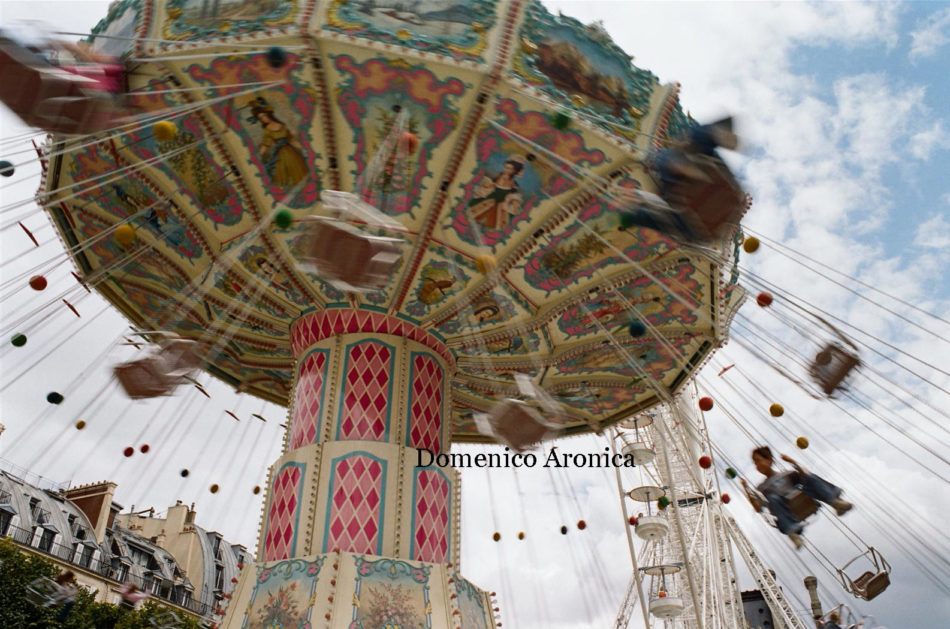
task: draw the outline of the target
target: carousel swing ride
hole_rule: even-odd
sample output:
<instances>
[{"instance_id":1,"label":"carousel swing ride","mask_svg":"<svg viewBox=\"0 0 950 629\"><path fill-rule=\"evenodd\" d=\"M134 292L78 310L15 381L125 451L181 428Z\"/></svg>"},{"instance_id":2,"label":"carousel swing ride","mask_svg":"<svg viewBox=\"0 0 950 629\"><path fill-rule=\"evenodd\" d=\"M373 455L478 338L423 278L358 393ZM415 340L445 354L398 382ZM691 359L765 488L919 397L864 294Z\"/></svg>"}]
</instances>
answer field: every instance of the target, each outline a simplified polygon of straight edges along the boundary
<instances>
[{"instance_id":1,"label":"carousel swing ride","mask_svg":"<svg viewBox=\"0 0 950 629\"><path fill-rule=\"evenodd\" d=\"M371 1L221 3L190 0L120 0L78 50L72 44L57 59L4 38L4 75L31 87L31 102L8 105L27 122L51 133L36 149L43 173L38 199L76 270L54 298L78 315L74 293L94 291L131 322L112 346L148 346L143 357L114 364L114 376L132 400L183 394L205 371L243 394L289 408L281 453L267 473L256 561L244 567L227 609L213 620L218 627L242 627L266 617L266 598L294 584L301 621L328 627L494 627L496 599L460 575L460 473L453 468L416 468L415 450L448 453L454 443L501 443L521 453L548 439L596 434L650 477L633 489L616 473L634 573L616 625L624 628L639 605L646 626L745 626L731 547L741 554L774 615L791 627L805 626L728 511L719 478L735 479L737 469L705 428L714 399L695 395L695 378L726 340L747 291L738 282L740 248L752 254L760 245L738 227L750 201L714 148L696 149L698 126L680 109L676 88L635 67L601 27L550 14L538 1L426 3L432 10L414 12ZM836 335L806 368L821 396L841 395L860 363L856 345L830 324ZM869 601L887 588L889 567L882 554L853 535L863 554L836 571L847 592ZM373 603L386 586L406 592L400 612L389 617ZM22 348L41 308L8 324L12 346ZM769 287L752 277L762 309L778 309ZM90 75L113 78L122 67L121 99ZM46 272L35 272L28 285L45 298ZM728 364L707 390L731 386ZM862 559L872 565L855 577L845 570ZM33 243L40 245L22 219L16 221ZM4 161L4 176L22 166Z\"/></svg>"}]
</instances>

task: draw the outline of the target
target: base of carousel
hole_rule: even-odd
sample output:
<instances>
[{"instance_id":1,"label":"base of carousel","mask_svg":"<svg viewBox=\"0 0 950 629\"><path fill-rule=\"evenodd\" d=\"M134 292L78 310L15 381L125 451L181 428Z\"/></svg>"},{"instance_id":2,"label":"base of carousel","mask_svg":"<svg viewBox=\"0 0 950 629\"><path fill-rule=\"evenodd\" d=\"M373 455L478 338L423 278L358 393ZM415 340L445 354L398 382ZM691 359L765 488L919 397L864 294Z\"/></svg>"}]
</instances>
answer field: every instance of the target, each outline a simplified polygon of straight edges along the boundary
<instances>
[{"instance_id":1,"label":"base of carousel","mask_svg":"<svg viewBox=\"0 0 950 629\"><path fill-rule=\"evenodd\" d=\"M230 601L218 626L222 629L318 628L335 629L490 629L496 626L490 594L472 585L447 564L435 564L348 553L328 553L313 556L245 565Z\"/></svg>"}]
</instances>

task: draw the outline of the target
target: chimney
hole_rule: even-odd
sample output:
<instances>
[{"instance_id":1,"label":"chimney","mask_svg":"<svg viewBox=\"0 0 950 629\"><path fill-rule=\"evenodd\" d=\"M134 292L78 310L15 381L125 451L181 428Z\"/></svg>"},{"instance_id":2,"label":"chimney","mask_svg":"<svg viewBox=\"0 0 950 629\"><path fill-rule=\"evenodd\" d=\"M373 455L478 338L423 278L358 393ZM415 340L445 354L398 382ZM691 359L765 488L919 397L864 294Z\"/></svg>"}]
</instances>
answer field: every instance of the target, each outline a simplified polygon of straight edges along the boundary
<instances>
[{"instance_id":1,"label":"chimney","mask_svg":"<svg viewBox=\"0 0 950 629\"><path fill-rule=\"evenodd\" d=\"M809 594L813 617L816 620L822 617L822 609L817 590L817 586L818 582L816 577L809 575L804 578L804 584Z\"/></svg>"},{"instance_id":2,"label":"chimney","mask_svg":"<svg viewBox=\"0 0 950 629\"><path fill-rule=\"evenodd\" d=\"M173 536L183 531L188 510L189 509L179 501L176 505L167 509L166 522L166 528Z\"/></svg>"},{"instance_id":3,"label":"chimney","mask_svg":"<svg viewBox=\"0 0 950 629\"><path fill-rule=\"evenodd\" d=\"M70 488L65 491L65 497L86 515L95 533L96 542L102 544L106 530L112 523L114 517L112 513L112 502L117 484L105 481Z\"/></svg>"}]
</instances>

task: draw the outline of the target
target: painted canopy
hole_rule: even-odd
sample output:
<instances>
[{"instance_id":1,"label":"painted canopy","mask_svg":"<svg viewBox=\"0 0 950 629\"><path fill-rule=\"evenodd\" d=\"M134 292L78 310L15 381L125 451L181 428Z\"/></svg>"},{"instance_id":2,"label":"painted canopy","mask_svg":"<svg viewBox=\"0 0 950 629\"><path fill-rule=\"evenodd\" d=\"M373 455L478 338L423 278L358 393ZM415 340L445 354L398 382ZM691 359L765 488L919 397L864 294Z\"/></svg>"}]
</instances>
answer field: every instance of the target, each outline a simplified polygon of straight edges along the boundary
<instances>
[{"instance_id":1,"label":"painted canopy","mask_svg":"<svg viewBox=\"0 0 950 629\"><path fill-rule=\"evenodd\" d=\"M676 88L635 67L599 26L551 14L535 1L233 0L121 0L98 26L93 41L107 52L134 59L130 97L136 106L174 121L178 134L160 141L149 122L87 146L54 143L44 186L52 193L52 216L82 275L138 327L171 330L191 338L219 338L210 372L252 394L286 405L294 377L288 327L295 318L313 309L346 308L388 313L419 325L442 339L457 359L452 394L456 440L479 441L471 415L516 392L512 372L529 372L566 408L565 432L596 430L658 401L658 390L676 390L722 341L742 295L735 271L738 233L711 252L682 249L659 233L620 226L623 191L656 188L643 162L646 155L692 123L677 104ZM355 295L341 292L295 264L306 222L281 228L267 220L277 207L288 207L296 220L322 213L318 198L322 189L357 192L403 226L407 250L391 282L383 290ZM398 120L419 140L418 151L393 159L392 169L369 184L361 176ZM98 235L129 216L138 236L130 246ZM658 333L632 337L627 331L634 306ZM277 45L287 52L286 64L273 68L266 52ZM475 260L488 253L497 265L496 273L481 273Z\"/></svg>"}]
</instances>

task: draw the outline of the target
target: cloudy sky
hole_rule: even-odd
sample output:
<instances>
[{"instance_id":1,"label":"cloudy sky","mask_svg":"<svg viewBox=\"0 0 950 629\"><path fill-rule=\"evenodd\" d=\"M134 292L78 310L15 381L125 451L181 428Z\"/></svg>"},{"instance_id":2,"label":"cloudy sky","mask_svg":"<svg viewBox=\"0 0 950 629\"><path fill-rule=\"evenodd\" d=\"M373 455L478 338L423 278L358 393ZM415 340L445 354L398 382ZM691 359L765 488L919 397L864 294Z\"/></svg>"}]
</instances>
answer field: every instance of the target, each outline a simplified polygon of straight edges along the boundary
<instances>
[{"instance_id":1,"label":"cloudy sky","mask_svg":"<svg viewBox=\"0 0 950 629\"><path fill-rule=\"evenodd\" d=\"M770 282L777 301L769 311L746 303L733 328L731 341L706 367L697 385L720 402L706 418L722 464L731 460L745 476L756 477L747 455L754 441L766 441L844 488L857 507L843 519L859 540L882 550L893 567L893 586L877 600L859 605L836 585L827 560L840 564L859 551L826 514L807 527L808 548L797 554L740 499L726 507L779 578L796 609L803 609L802 575L818 576L825 608L844 602L886 626L919 629L942 626L950 613L950 599L934 582L950 582L950 539L943 524L950 515L947 418L950 282L942 269L950 262L950 92L950 5L943 3L647 3L590 1L545 3L585 22L600 20L621 47L665 82L680 82L683 105L700 121L729 111L739 116L745 150L730 158L756 201L743 225L766 242L757 254L743 257L744 282L754 294ZM108 479L119 482L118 503L161 511L177 499L197 504L199 523L253 549L261 504L250 488L263 482L265 465L276 458L285 410L242 398L207 378L211 401L196 392L155 402L130 404L106 385L109 365L129 355L129 349L109 345L125 322L101 302L74 289L68 296L84 315L80 321L63 308L33 315L28 351L0 348L3 423L9 428L0 440L0 457L53 480L79 483ZM614 478L603 470L534 470L516 477L509 470L463 471L463 574L498 595L505 627L534 629L612 626L630 576L630 563ZM38 306L30 293L15 289L19 273L56 256L60 246L47 220L28 206L7 211L5 206L32 197L39 170L24 165L13 180L0 182L3 216L0 306L4 328ZM799 375L782 350L808 355L829 332L788 303L793 300L833 321L860 343L865 366L850 395L835 402L814 400L772 367L778 364ZM21 18L43 19L59 29L87 31L106 11L109 2L0 1L0 25ZM36 250L10 222L22 216L45 245ZM603 440L584 436L561 446L578 451L602 451ZM24 133L18 122L0 111L0 141ZM68 264L47 273L54 289L71 289ZM3 143L1 159L28 160L25 145ZM44 397L51 388L68 392L65 404L51 409ZM153 453L123 459L122 448L150 443ZM781 420L770 419L763 409L778 401L788 410ZM100 418L81 433L70 426L82 416ZM807 451L796 451L791 441L801 434L813 443ZM738 486L721 478L724 490L739 498ZM167 472L189 466L188 481ZM627 488L642 482L635 473L623 479ZM589 525L582 533L572 526L581 518ZM223 488L214 496L206 488L214 481ZM719 378L716 373L729 363L737 366ZM563 523L573 528L566 537L557 531ZM639 611L629 626L643 626ZM743 589L754 587L744 572Z\"/></svg>"}]
</instances>

